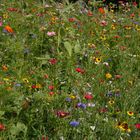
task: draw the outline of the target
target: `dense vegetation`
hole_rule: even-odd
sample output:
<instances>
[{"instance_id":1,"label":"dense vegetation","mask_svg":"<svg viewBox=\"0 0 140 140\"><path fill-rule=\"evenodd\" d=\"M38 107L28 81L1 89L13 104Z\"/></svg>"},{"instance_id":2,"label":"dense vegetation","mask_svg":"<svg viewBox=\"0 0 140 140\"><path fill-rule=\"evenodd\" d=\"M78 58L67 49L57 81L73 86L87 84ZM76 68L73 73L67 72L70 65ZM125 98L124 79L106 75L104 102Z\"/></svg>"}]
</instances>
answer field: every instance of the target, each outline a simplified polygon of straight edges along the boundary
<instances>
[{"instance_id":1,"label":"dense vegetation","mask_svg":"<svg viewBox=\"0 0 140 140\"><path fill-rule=\"evenodd\" d=\"M1 0L0 7L0 70L0 140L83 140L139 140L140 136L140 53L140 12L135 3L125 5L122 3L118 12L114 12L112 8L109 12L106 8L102 8L102 3L96 2L89 4L89 8L80 2L73 3L47 3L44 1L40 2L36 2L32 0L28 1L19 1Z\"/></svg>"}]
</instances>

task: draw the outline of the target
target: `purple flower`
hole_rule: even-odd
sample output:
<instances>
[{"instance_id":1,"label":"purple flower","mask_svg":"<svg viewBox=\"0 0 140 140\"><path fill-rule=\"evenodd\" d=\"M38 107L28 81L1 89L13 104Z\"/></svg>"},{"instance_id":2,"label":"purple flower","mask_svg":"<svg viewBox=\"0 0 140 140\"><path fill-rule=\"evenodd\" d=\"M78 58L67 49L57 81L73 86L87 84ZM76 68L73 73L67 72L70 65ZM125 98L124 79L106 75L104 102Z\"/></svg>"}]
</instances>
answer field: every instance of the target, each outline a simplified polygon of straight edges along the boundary
<instances>
[{"instance_id":1,"label":"purple flower","mask_svg":"<svg viewBox=\"0 0 140 140\"><path fill-rule=\"evenodd\" d=\"M66 100L67 102L71 102L71 98L67 97Z\"/></svg>"},{"instance_id":2,"label":"purple flower","mask_svg":"<svg viewBox=\"0 0 140 140\"><path fill-rule=\"evenodd\" d=\"M111 92L109 92L105 95L108 97L112 97L113 95L113 93Z\"/></svg>"},{"instance_id":3,"label":"purple flower","mask_svg":"<svg viewBox=\"0 0 140 140\"><path fill-rule=\"evenodd\" d=\"M76 121L71 121L70 124L71 126L75 127L79 125L80 123Z\"/></svg>"},{"instance_id":4,"label":"purple flower","mask_svg":"<svg viewBox=\"0 0 140 140\"><path fill-rule=\"evenodd\" d=\"M22 85L20 83L16 83L15 85L16 87L20 87Z\"/></svg>"},{"instance_id":5,"label":"purple flower","mask_svg":"<svg viewBox=\"0 0 140 140\"><path fill-rule=\"evenodd\" d=\"M79 104L78 102L77 107L83 108L81 109L86 109L86 104L80 103Z\"/></svg>"}]
</instances>

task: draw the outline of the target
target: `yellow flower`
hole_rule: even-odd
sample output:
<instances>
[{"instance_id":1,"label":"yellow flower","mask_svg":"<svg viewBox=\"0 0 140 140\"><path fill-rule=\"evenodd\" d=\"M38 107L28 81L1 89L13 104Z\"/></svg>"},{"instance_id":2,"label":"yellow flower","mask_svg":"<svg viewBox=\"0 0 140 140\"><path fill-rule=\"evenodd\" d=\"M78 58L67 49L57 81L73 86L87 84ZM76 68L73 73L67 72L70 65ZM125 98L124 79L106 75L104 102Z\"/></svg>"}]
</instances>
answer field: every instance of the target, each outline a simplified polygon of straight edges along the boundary
<instances>
[{"instance_id":1,"label":"yellow flower","mask_svg":"<svg viewBox=\"0 0 140 140\"><path fill-rule=\"evenodd\" d=\"M109 73L106 73L106 75L105 75L107 79L113 78L111 77L113 76Z\"/></svg>"},{"instance_id":2,"label":"yellow flower","mask_svg":"<svg viewBox=\"0 0 140 140\"><path fill-rule=\"evenodd\" d=\"M123 27L127 30L130 30L131 28L131 26L125 26Z\"/></svg>"},{"instance_id":3,"label":"yellow flower","mask_svg":"<svg viewBox=\"0 0 140 140\"><path fill-rule=\"evenodd\" d=\"M70 98L74 100L75 98L76 100L76 96L75 95L71 95Z\"/></svg>"},{"instance_id":4,"label":"yellow flower","mask_svg":"<svg viewBox=\"0 0 140 140\"><path fill-rule=\"evenodd\" d=\"M133 81L131 80L129 80L128 83L132 86L133 85Z\"/></svg>"},{"instance_id":5,"label":"yellow flower","mask_svg":"<svg viewBox=\"0 0 140 140\"><path fill-rule=\"evenodd\" d=\"M99 38L103 41L107 40L106 39L106 36L104 35L103 35Z\"/></svg>"},{"instance_id":6,"label":"yellow flower","mask_svg":"<svg viewBox=\"0 0 140 140\"><path fill-rule=\"evenodd\" d=\"M36 88L38 88L38 89L42 88L41 84L36 84Z\"/></svg>"},{"instance_id":7,"label":"yellow flower","mask_svg":"<svg viewBox=\"0 0 140 140\"><path fill-rule=\"evenodd\" d=\"M111 29L114 30L116 29L115 25L113 24L112 23Z\"/></svg>"},{"instance_id":8,"label":"yellow flower","mask_svg":"<svg viewBox=\"0 0 140 140\"><path fill-rule=\"evenodd\" d=\"M140 31L140 28L137 24L136 27L135 27L137 31Z\"/></svg>"},{"instance_id":9,"label":"yellow flower","mask_svg":"<svg viewBox=\"0 0 140 140\"><path fill-rule=\"evenodd\" d=\"M127 113L129 116L133 116L134 114L135 113L131 111L127 111Z\"/></svg>"},{"instance_id":10,"label":"yellow flower","mask_svg":"<svg viewBox=\"0 0 140 140\"><path fill-rule=\"evenodd\" d=\"M2 65L2 69L3 71L7 71L8 69L9 68L5 65Z\"/></svg>"},{"instance_id":11,"label":"yellow flower","mask_svg":"<svg viewBox=\"0 0 140 140\"><path fill-rule=\"evenodd\" d=\"M121 123L120 121L117 126L120 130L124 131L131 132L131 130L132 129L128 128L128 123L124 122Z\"/></svg>"},{"instance_id":12,"label":"yellow flower","mask_svg":"<svg viewBox=\"0 0 140 140\"><path fill-rule=\"evenodd\" d=\"M29 83L29 80L27 78L23 78L22 81L25 83Z\"/></svg>"},{"instance_id":13,"label":"yellow flower","mask_svg":"<svg viewBox=\"0 0 140 140\"><path fill-rule=\"evenodd\" d=\"M9 92L10 91L12 90L12 86L11 88L10 86L6 88Z\"/></svg>"},{"instance_id":14,"label":"yellow flower","mask_svg":"<svg viewBox=\"0 0 140 140\"><path fill-rule=\"evenodd\" d=\"M112 105L116 102L114 100L110 100L108 103L111 105Z\"/></svg>"},{"instance_id":15,"label":"yellow flower","mask_svg":"<svg viewBox=\"0 0 140 140\"><path fill-rule=\"evenodd\" d=\"M3 78L4 81L7 82L11 79L8 78Z\"/></svg>"},{"instance_id":16,"label":"yellow flower","mask_svg":"<svg viewBox=\"0 0 140 140\"><path fill-rule=\"evenodd\" d=\"M8 18L8 14L6 12L4 15L3 13L3 18L6 19Z\"/></svg>"},{"instance_id":17,"label":"yellow flower","mask_svg":"<svg viewBox=\"0 0 140 140\"><path fill-rule=\"evenodd\" d=\"M55 24L57 20L57 17L52 17L51 19L51 23Z\"/></svg>"},{"instance_id":18,"label":"yellow flower","mask_svg":"<svg viewBox=\"0 0 140 140\"><path fill-rule=\"evenodd\" d=\"M101 61L101 58L97 58L94 60L98 63L102 62Z\"/></svg>"}]
</instances>

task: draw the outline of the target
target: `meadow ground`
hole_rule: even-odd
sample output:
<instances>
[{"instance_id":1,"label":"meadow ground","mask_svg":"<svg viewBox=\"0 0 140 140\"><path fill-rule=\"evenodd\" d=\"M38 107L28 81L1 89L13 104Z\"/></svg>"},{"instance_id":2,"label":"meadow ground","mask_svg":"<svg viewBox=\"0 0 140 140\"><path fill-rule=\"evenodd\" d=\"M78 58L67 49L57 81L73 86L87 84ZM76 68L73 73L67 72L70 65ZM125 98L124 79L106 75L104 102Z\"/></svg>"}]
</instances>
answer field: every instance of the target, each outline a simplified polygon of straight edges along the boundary
<instances>
[{"instance_id":1,"label":"meadow ground","mask_svg":"<svg viewBox=\"0 0 140 140\"><path fill-rule=\"evenodd\" d=\"M65 4L51 3L29 1L1 0L0 7L0 99L0 140L140 140L140 9L136 8L136 3L132 3L124 6L120 6L120 10L115 13L101 7L102 5L98 3L91 3L87 8L83 3Z\"/></svg>"}]
</instances>

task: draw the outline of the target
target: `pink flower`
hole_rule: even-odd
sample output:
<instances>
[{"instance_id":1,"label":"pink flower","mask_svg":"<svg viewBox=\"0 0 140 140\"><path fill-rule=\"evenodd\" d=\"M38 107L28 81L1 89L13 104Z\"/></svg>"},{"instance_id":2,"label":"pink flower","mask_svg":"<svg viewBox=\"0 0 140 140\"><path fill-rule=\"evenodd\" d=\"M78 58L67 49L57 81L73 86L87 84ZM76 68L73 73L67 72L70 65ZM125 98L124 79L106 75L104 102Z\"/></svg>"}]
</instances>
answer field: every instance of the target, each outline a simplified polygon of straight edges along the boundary
<instances>
[{"instance_id":1,"label":"pink flower","mask_svg":"<svg viewBox=\"0 0 140 140\"><path fill-rule=\"evenodd\" d=\"M0 26L2 26L2 21L0 21Z\"/></svg>"},{"instance_id":2,"label":"pink flower","mask_svg":"<svg viewBox=\"0 0 140 140\"><path fill-rule=\"evenodd\" d=\"M49 32L48 30L47 34L48 36L52 36L56 35L56 33L52 31L53 32Z\"/></svg>"},{"instance_id":3,"label":"pink flower","mask_svg":"<svg viewBox=\"0 0 140 140\"><path fill-rule=\"evenodd\" d=\"M49 92L49 95L54 95L54 92L50 91L52 92Z\"/></svg>"},{"instance_id":4,"label":"pink flower","mask_svg":"<svg viewBox=\"0 0 140 140\"><path fill-rule=\"evenodd\" d=\"M140 130L140 123L136 123L138 124L135 124L135 127Z\"/></svg>"},{"instance_id":5,"label":"pink flower","mask_svg":"<svg viewBox=\"0 0 140 140\"><path fill-rule=\"evenodd\" d=\"M106 26L107 24L108 23L104 20L103 19L100 23L101 26Z\"/></svg>"},{"instance_id":6,"label":"pink flower","mask_svg":"<svg viewBox=\"0 0 140 140\"><path fill-rule=\"evenodd\" d=\"M0 131L6 130L5 129L5 125L0 123Z\"/></svg>"},{"instance_id":7,"label":"pink flower","mask_svg":"<svg viewBox=\"0 0 140 140\"><path fill-rule=\"evenodd\" d=\"M135 2L133 2L133 6L137 6L137 3Z\"/></svg>"}]
</instances>

